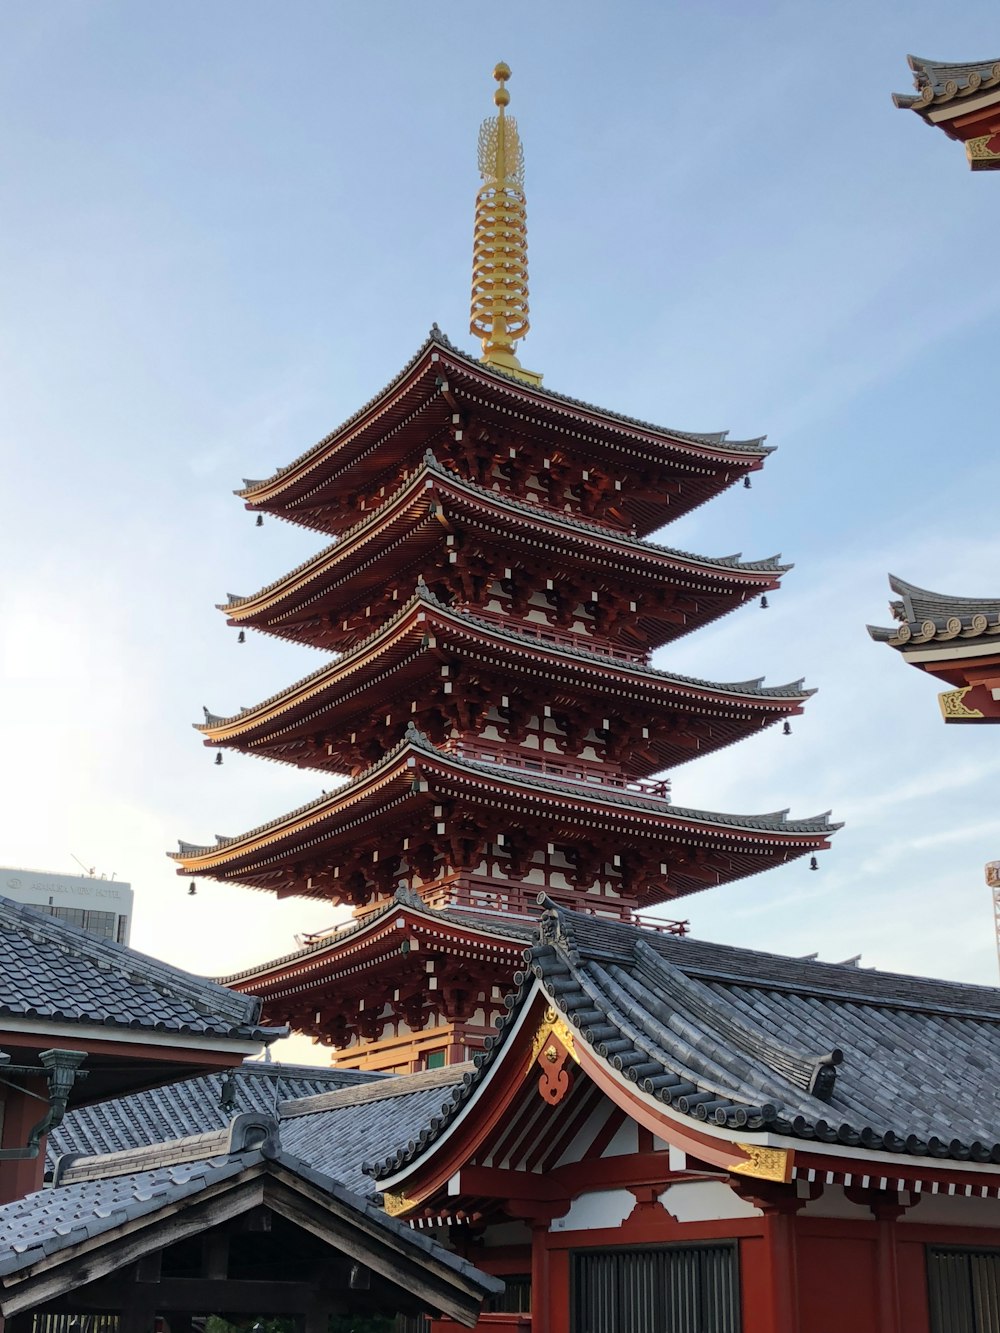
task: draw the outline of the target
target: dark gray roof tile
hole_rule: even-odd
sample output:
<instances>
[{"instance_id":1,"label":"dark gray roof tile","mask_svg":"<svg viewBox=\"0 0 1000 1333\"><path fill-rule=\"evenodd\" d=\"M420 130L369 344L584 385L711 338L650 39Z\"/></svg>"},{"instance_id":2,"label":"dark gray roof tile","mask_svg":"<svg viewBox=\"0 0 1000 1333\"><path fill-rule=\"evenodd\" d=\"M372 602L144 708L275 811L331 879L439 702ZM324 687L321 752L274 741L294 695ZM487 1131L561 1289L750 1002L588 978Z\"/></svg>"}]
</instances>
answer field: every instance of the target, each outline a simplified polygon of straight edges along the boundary
<instances>
[{"instance_id":1,"label":"dark gray roof tile","mask_svg":"<svg viewBox=\"0 0 1000 1333\"><path fill-rule=\"evenodd\" d=\"M0 1015L75 1023L93 1023L114 1027L268 1041L284 1031L259 1026L261 1000L237 993L205 978L183 971L127 947L98 937L50 916L0 896Z\"/></svg>"}]
</instances>

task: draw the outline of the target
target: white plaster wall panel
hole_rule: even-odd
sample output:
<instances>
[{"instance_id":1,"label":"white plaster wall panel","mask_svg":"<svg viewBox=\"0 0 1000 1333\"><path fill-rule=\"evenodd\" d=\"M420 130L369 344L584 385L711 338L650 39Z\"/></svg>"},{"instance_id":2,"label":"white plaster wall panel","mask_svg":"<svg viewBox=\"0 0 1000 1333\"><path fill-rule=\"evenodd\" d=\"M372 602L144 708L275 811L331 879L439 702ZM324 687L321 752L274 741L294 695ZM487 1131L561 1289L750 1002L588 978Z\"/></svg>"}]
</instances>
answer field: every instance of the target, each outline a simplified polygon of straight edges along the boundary
<instances>
[{"instance_id":1,"label":"white plaster wall panel","mask_svg":"<svg viewBox=\"0 0 1000 1333\"><path fill-rule=\"evenodd\" d=\"M899 1218L900 1223L936 1224L983 1227L1000 1227L1000 1199L977 1196L920 1193L910 1197L916 1201Z\"/></svg>"},{"instance_id":2,"label":"white plaster wall panel","mask_svg":"<svg viewBox=\"0 0 1000 1333\"><path fill-rule=\"evenodd\" d=\"M688 1223L754 1217L762 1215L761 1210L740 1197L731 1188L721 1181L696 1181L671 1184L659 1197L659 1202L680 1223Z\"/></svg>"},{"instance_id":3,"label":"white plaster wall panel","mask_svg":"<svg viewBox=\"0 0 1000 1333\"><path fill-rule=\"evenodd\" d=\"M626 1119L607 1146L602 1154L604 1158L636 1154L638 1150L638 1132L636 1123L630 1119Z\"/></svg>"},{"instance_id":4,"label":"white plaster wall panel","mask_svg":"<svg viewBox=\"0 0 1000 1333\"><path fill-rule=\"evenodd\" d=\"M628 1190L620 1189L585 1194L574 1200L566 1215L553 1221L550 1226L550 1231L567 1231L618 1228L636 1207L636 1197Z\"/></svg>"}]
</instances>

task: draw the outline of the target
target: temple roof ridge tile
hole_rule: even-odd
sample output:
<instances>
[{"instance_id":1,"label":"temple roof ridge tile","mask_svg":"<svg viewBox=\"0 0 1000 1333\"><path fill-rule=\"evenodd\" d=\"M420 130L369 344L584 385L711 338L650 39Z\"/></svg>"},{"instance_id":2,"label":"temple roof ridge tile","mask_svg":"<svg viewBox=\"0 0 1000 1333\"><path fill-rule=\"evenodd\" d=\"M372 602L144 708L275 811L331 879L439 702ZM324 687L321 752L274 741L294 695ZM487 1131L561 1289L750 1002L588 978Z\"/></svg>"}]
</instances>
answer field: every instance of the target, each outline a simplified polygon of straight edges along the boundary
<instances>
[{"instance_id":1,"label":"temple roof ridge tile","mask_svg":"<svg viewBox=\"0 0 1000 1333\"><path fill-rule=\"evenodd\" d=\"M890 602L890 611L898 623L896 628L867 625L867 631L874 640L899 648L914 646L937 640L967 639L1000 634L1000 597L986 598L972 598L934 592L923 588L890 574L889 581L892 590L900 594L901 600Z\"/></svg>"},{"instance_id":2,"label":"temple roof ridge tile","mask_svg":"<svg viewBox=\"0 0 1000 1333\"><path fill-rule=\"evenodd\" d=\"M434 324L417 351L388 383L334 429L292 461L276 470L270 477L258 480L244 479L244 487L233 492L239 497L248 498L254 489L277 482L319 454L343 432L358 422L394 390L433 347L441 348L457 358L468 368L524 393L529 392L524 380L493 365L488 366L459 348ZM748 453L760 456L774 452L774 446L764 445L765 436L741 441L729 441L727 431L701 433L676 430L595 405L539 385L532 385L530 392L558 406L585 411L607 419L613 424L628 426L684 443L707 446L736 454Z\"/></svg>"},{"instance_id":3,"label":"temple roof ridge tile","mask_svg":"<svg viewBox=\"0 0 1000 1333\"><path fill-rule=\"evenodd\" d=\"M970 96L982 90L988 90L1000 84L1000 59L968 62L954 62L936 61L910 55L906 58L914 76L915 94L893 94L893 102L899 108L922 112L933 105L941 105Z\"/></svg>"}]
</instances>

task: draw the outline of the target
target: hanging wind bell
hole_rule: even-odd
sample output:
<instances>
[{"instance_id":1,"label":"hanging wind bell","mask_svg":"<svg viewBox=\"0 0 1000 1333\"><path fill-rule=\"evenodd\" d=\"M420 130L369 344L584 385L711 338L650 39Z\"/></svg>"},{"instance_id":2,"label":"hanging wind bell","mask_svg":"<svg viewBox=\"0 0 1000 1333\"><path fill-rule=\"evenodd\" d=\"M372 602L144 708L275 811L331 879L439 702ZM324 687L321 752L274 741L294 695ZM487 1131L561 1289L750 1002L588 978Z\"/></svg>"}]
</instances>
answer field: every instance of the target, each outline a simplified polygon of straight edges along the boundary
<instances>
[{"instance_id":1,"label":"hanging wind bell","mask_svg":"<svg viewBox=\"0 0 1000 1333\"><path fill-rule=\"evenodd\" d=\"M223 755L221 751L217 753L215 760L215 765L218 766L222 765L223 761Z\"/></svg>"}]
</instances>

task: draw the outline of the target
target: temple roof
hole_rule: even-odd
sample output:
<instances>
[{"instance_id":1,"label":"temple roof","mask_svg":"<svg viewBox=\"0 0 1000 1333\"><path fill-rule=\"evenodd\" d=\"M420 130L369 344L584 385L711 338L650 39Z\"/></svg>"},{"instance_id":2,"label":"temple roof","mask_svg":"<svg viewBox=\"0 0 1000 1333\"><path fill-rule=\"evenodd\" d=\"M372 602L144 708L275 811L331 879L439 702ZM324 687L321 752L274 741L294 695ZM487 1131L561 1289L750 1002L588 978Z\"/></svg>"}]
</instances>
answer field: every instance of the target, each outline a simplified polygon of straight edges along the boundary
<instances>
[{"instance_id":1,"label":"temple roof","mask_svg":"<svg viewBox=\"0 0 1000 1333\"><path fill-rule=\"evenodd\" d=\"M1000 85L1000 60L988 60L964 63L938 62L909 55L907 59L914 76L915 94L893 94L894 105L903 109L912 109L920 113L932 108L970 97L978 92L990 90Z\"/></svg>"},{"instance_id":2,"label":"temple roof","mask_svg":"<svg viewBox=\"0 0 1000 1333\"><path fill-rule=\"evenodd\" d=\"M260 1026L261 1000L237 993L213 981L186 972L0 896L0 1027L4 1017L35 1019L74 1024L100 1025L111 1038L115 1029L271 1042L286 1030Z\"/></svg>"},{"instance_id":3,"label":"temple roof","mask_svg":"<svg viewBox=\"0 0 1000 1333\"><path fill-rule=\"evenodd\" d=\"M265 1090L271 1094L263 1105L251 1107L251 1114L273 1114L280 1121L282 1146L311 1168L322 1171L358 1193L369 1196L375 1190L361 1163L374 1152L391 1152L436 1113L444 1097L471 1072L472 1064L461 1064L405 1075L317 1068L283 1076L278 1085L245 1077L249 1065L236 1069L237 1102L233 1112L227 1114L218 1106L218 1078L189 1079L147 1093L118 1097L99 1104L70 1111L50 1137L49 1164L52 1170L61 1156L67 1165L72 1157L98 1157L129 1152L198 1136L209 1148L224 1141L234 1114L248 1114L244 1101L257 1102ZM325 1082L325 1090L306 1094L296 1091L311 1082ZM291 1089L293 1095L275 1100L274 1092Z\"/></svg>"},{"instance_id":4,"label":"temple roof","mask_svg":"<svg viewBox=\"0 0 1000 1333\"><path fill-rule=\"evenodd\" d=\"M599 546L644 557L708 571L781 574L792 568L790 564L781 564L779 555L744 562L739 553L722 557L706 557L629 536L607 525L581 518L478 485L460 477L438 462L431 451L427 451L421 464L379 508L368 513L334 542L280 578L249 595L230 594L218 608L230 616L253 603L266 602L282 589L287 590L316 578L338 561L343 551L359 545L385 525L387 516L406 498L420 499L436 480L452 489L456 497L509 512L522 519L527 515L539 529L548 528L558 540L598 539Z\"/></svg>"},{"instance_id":5,"label":"temple roof","mask_svg":"<svg viewBox=\"0 0 1000 1333\"><path fill-rule=\"evenodd\" d=\"M56 1128L47 1137L47 1159L50 1169L57 1157L67 1154L91 1154L115 1151L226 1128L235 1114L247 1112L271 1113L283 1103L382 1080L385 1075L342 1069L259 1061L243 1063L228 1070L212 1072L70 1109ZM221 1104L223 1087L231 1087L232 1103Z\"/></svg>"},{"instance_id":6,"label":"temple roof","mask_svg":"<svg viewBox=\"0 0 1000 1333\"><path fill-rule=\"evenodd\" d=\"M172 858L180 863L180 873L240 882L263 891L339 900L343 895L334 878L328 883L308 868L319 854L329 867L335 850L350 861L367 839L377 838L380 859L389 860L410 833L435 834L426 812L443 798L455 805L455 817L468 817L488 828L498 809L506 807L508 821L524 820L537 840L545 829L558 839L576 844L584 837L630 838L640 853L669 866L670 889L652 881L640 897L642 906L755 874L771 866L828 847L828 837L840 827L825 814L805 819L789 819L785 810L756 815L732 815L682 807L636 783L617 786L584 781L556 780L527 768L470 758L455 750L438 749L413 727L380 762L331 792L277 819L235 837L217 837L215 846L181 843Z\"/></svg>"},{"instance_id":7,"label":"temple roof","mask_svg":"<svg viewBox=\"0 0 1000 1333\"><path fill-rule=\"evenodd\" d=\"M538 992L572 1024L575 1038L616 1080L704 1126L738 1131L743 1138L761 1132L857 1149L1000 1164L995 1089L1000 1029L1000 993L995 989L778 956L659 934L548 905L517 996L492 1045L476 1059L477 1073L454 1091L435 1119L405 1145L367 1169L385 1179L433 1153L435 1143L473 1103L518 1026L519 1014Z\"/></svg>"},{"instance_id":8,"label":"temple roof","mask_svg":"<svg viewBox=\"0 0 1000 1333\"><path fill-rule=\"evenodd\" d=\"M527 385L525 381L492 365L488 366L458 349L435 325L416 353L388 385L327 436L267 479L247 480L237 494L252 503L263 501L267 495L290 487L300 476L318 467L330 454L334 446L340 448L353 435L358 435L366 419L385 411L424 358L439 362L442 352L450 362L474 376L480 384L497 388L508 398L548 406L564 418L585 419L591 428L610 427L612 436L645 436L645 444L688 446L687 452L694 456L762 458L773 451L761 438L743 441L729 441L727 432L701 433L678 431L599 407L537 385Z\"/></svg>"},{"instance_id":9,"label":"temple roof","mask_svg":"<svg viewBox=\"0 0 1000 1333\"><path fill-rule=\"evenodd\" d=\"M405 1265L417 1264L424 1284L442 1303L436 1307L469 1324L474 1323L478 1305L487 1295L503 1290L502 1282L479 1271L472 1264L385 1213L371 1202L302 1160L282 1142L283 1126L268 1116L244 1114L217 1134L200 1134L143 1148L85 1158L61 1159L56 1165L54 1186L0 1207L0 1307L21 1295L40 1264L51 1280L61 1259L73 1259L76 1247L84 1243L92 1260L95 1242L118 1235L123 1225L158 1239L154 1226L190 1208L210 1189L214 1200L247 1181L274 1181L278 1193L265 1186L264 1205L283 1210L282 1189L294 1196L300 1190L329 1214L333 1236L348 1238L347 1252L387 1279L405 1285ZM246 1191L233 1197L228 1217L257 1206L259 1195ZM120 1267L132 1256L119 1250L103 1269ZM177 1236L176 1228L162 1231L161 1247ZM81 1283L79 1269L72 1269L67 1286ZM199 1229L207 1230L216 1219L210 1211Z\"/></svg>"},{"instance_id":10,"label":"temple roof","mask_svg":"<svg viewBox=\"0 0 1000 1333\"><path fill-rule=\"evenodd\" d=\"M533 686L542 667L546 674L547 703L564 708L639 706L648 720L648 743L625 754L622 765L630 775L644 777L732 743L800 711L813 692L800 681L766 687L761 678L720 684L655 668L622 651L608 652L588 645L584 636L506 617L480 615L439 601L422 582L412 597L374 631L335 660L269 698L226 718L204 709L205 721L194 725L210 745L234 748L270 759L331 772L351 772L372 759L369 714L408 691L411 699L448 706L438 675L440 663L457 658L470 666L478 680L490 676L505 683L496 693L515 693L518 681ZM383 749L399 736L404 719L394 713L395 726L379 734ZM680 717L689 719L689 728L678 734L675 728Z\"/></svg>"},{"instance_id":11,"label":"temple roof","mask_svg":"<svg viewBox=\"0 0 1000 1333\"><path fill-rule=\"evenodd\" d=\"M890 601L890 611L899 624L897 629L867 626L868 632L874 640L887 643L900 650L919 646L926 643L976 639L1000 635L1000 598L968 598L935 593L912 585L891 574L889 580L892 590L900 594L902 599Z\"/></svg>"}]
</instances>

